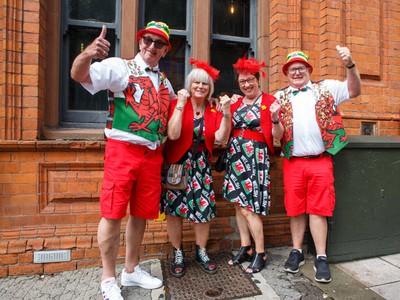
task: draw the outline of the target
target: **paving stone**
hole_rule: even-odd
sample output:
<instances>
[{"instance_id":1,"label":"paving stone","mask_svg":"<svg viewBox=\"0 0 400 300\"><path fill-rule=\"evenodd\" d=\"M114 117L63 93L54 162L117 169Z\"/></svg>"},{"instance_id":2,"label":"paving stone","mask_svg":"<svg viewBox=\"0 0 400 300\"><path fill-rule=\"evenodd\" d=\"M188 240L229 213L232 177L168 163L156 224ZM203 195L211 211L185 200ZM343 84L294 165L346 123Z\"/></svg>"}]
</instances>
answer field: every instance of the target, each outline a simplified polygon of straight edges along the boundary
<instances>
[{"instance_id":1,"label":"paving stone","mask_svg":"<svg viewBox=\"0 0 400 300\"><path fill-rule=\"evenodd\" d=\"M287 274L283 269L283 265L290 251L287 247L267 249L268 259L266 267L260 272L251 276L254 282L262 291L262 295L244 298L240 300L309 300L330 299L362 300L397 299L400 288L400 278L399 255L380 257L373 263L366 264L365 260L357 262L356 267L368 265L371 278L375 274L378 281L381 285L367 287L362 281L366 278L356 278L351 267L347 263L331 265L333 280L330 284L321 284L314 281L313 262L314 258L310 255L306 255L306 263L297 274ZM101 268L92 268L45 275L16 276L4 278L0 278L0 300L11 300L101 300L100 289ZM168 300L164 291L163 287L155 290L147 290L136 287L122 287L122 294L125 300ZM159 260L151 260L140 263L142 268L154 276L162 278L161 264ZM383 275L388 273L384 270L388 270L393 281L382 282ZM123 266L117 265L117 279L120 283L120 276ZM382 262L386 267L382 269Z\"/></svg>"}]
</instances>

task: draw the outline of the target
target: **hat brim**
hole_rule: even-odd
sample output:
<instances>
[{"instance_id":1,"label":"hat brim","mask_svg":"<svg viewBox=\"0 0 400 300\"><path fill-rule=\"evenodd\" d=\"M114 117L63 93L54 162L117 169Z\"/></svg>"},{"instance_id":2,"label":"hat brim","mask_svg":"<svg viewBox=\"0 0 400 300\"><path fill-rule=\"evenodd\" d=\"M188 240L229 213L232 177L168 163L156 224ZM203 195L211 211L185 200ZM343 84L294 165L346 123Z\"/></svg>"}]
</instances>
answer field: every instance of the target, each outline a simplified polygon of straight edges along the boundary
<instances>
[{"instance_id":1,"label":"hat brim","mask_svg":"<svg viewBox=\"0 0 400 300\"><path fill-rule=\"evenodd\" d=\"M150 28L146 29L146 28L139 31L138 32L136 38L138 42L144 34L149 33L155 34L164 38L167 42L168 49L169 48L171 48L171 43L170 45L169 38L161 31L156 29Z\"/></svg>"},{"instance_id":2,"label":"hat brim","mask_svg":"<svg viewBox=\"0 0 400 300\"><path fill-rule=\"evenodd\" d=\"M310 67L310 75L313 71L313 69L312 65L311 65L302 58L298 57L299 58L294 58L290 60L290 61L283 65L282 70L282 71L286 76L287 74L287 70L290 65L296 62L300 62L308 66L309 69Z\"/></svg>"}]
</instances>

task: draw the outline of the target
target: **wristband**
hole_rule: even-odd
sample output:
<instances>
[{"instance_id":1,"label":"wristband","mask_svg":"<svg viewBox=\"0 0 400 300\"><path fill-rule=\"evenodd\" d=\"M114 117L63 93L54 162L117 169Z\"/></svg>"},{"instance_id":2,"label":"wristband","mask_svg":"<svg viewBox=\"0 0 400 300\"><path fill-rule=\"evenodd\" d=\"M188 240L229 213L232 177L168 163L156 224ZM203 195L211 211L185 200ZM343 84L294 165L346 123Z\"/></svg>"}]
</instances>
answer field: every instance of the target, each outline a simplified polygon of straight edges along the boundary
<instances>
[{"instance_id":1,"label":"wristband","mask_svg":"<svg viewBox=\"0 0 400 300\"><path fill-rule=\"evenodd\" d=\"M272 120L272 123L276 125L280 123L280 119L279 117L276 121Z\"/></svg>"},{"instance_id":2,"label":"wristband","mask_svg":"<svg viewBox=\"0 0 400 300\"><path fill-rule=\"evenodd\" d=\"M347 69L351 69L355 67L355 63L354 63L350 66L346 66Z\"/></svg>"},{"instance_id":3,"label":"wristband","mask_svg":"<svg viewBox=\"0 0 400 300\"><path fill-rule=\"evenodd\" d=\"M231 117L231 113L226 113L228 114L223 113L223 117L226 118L230 118Z\"/></svg>"},{"instance_id":4,"label":"wristband","mask_svg":"<svg viewBox=\"0 0 400 300\"><path fill-rule=\"evenodd\" d=\"M176 109L182 112L183 111L183 107L181 106L175 106L175 110Z\"/></svg>"}]
</instances>

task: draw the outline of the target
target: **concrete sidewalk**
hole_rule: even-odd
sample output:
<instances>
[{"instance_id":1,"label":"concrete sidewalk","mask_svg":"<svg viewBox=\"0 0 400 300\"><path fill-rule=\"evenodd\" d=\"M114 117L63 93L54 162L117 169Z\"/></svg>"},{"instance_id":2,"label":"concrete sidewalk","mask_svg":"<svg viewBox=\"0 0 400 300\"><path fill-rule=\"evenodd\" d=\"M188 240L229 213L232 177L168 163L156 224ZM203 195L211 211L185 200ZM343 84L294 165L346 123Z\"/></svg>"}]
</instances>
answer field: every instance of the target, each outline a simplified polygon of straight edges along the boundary
<instances>
[{"instance_id":1,"label":"concrete sidewalk","mask_svg":"<svg viewBox=\"0 0 400 300\"><path fill-rule=\"evenodd\" d=\"M298 274L287 274L283 269L283 265L290 251L287 247L268 249L268 262L266 268L259 273L252 276L253 280L262 291L262 295L244 299L271 300L286 299L304 299L308 300L327 299L360 299L364 300L381 299L393 300L398 298L398 294L400 290L400 254L339 264L331 264L331 269L333 280L330 284L321 284L314 281L313 263L314 257L309 254L306 259L306 263L300 270ZM99 287L101 268L92 268L47 275L40 275L10 277L0 279L0 299L4 300L31 299L84 299L101 299ZM122 287L122 294L125 300L141 299L146 300L167 299L163 288L152 290L147 290L135 287ZM161 265L159 260L153 260L142 262L141 267L156 277L162 278ZM119 265L117 269L119 278L123 266Z\"/></svg>"}]
</instances>

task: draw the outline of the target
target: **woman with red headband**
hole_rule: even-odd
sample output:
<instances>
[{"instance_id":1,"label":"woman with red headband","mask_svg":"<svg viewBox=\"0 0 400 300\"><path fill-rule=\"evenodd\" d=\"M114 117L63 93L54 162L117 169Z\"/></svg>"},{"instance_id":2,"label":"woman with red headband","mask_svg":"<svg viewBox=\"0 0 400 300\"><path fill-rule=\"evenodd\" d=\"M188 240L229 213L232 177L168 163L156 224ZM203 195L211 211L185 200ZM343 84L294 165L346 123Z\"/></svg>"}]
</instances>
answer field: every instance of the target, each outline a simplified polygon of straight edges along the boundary
<instances>
[{"instance_id":1,"label":"woman with red headband","mask_svg":"<svg viewBox=\"0 0 400 300\"><path fill-rule=\"evenodd\" d=\"M241 247L237 255L227 263L233 265L247 261L252 261L245 272L252 273L258 273L265 265L267 257L264 246L264 236L261 215L267 216L270 202L269 155L274 153L273 138L283 133L277 131L279 127L274 125L279 123L278 112L279 104L275 97L262 92L260 88L260 71L265 78L265 72L260 69L266 67L264 62L260 63L254 58L240 58L233 66L236 71L239 87L244 96L240 98L231 106L233 130L228 146L227 164L223 187L223 197L235 205L236 216L241 242ZM251 244L251 236L254 241L254 249Z\"/></svg>"},{"instance_id":2,"label":"woman with red headband","mask_svg":"<svg viewBox=\"0 0 400 300\"><path fill-rule=\"evenodd\" d=\"M211 161L214 142L227 143L231 127L230 100L227 96L220 99L222 113L210 107L209 101L214 91L214 81L219 77L219 71L204 62L191 59L190 63L197 66L187 75L185 89L178 91L178 99L171 102L170 106L168 126L168 140L166 144L166 159L168 164L175 163L183 164L189 168L188 184L185 190L173 190L167 189L165 194L167 221L167 230L173 249L173 261L171 267L172 276L179 277L185 274L182 244L182 227L184 218L194 223L194 229L196 244L196 260L206 273L213 274L217 273L217 267L210 259L206 252L206 246L208 239L211 219L216 217L216 206L211 173Z\"/></svg>"}]
</instances>

